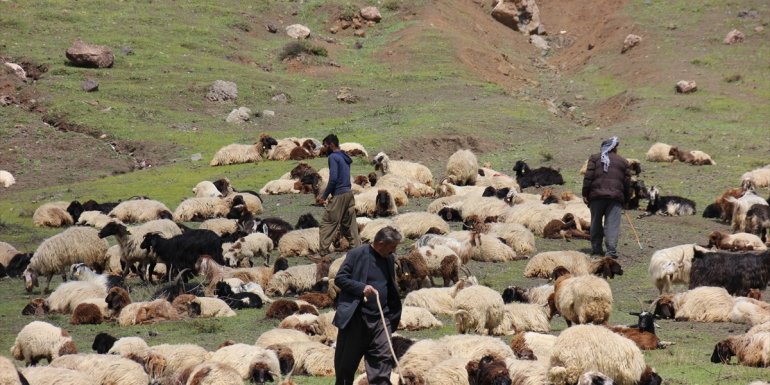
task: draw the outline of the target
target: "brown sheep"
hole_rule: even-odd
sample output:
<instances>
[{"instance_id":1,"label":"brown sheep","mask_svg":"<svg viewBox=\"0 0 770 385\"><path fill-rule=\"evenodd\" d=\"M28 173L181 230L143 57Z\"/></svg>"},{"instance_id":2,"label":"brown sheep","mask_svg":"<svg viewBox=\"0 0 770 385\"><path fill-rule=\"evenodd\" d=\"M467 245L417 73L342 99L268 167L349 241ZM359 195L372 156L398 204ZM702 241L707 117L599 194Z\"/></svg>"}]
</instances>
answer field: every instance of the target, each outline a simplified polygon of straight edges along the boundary
<instances>
[{"instance_id":1,"label":"brown sheep","mask_svg":"<svg viewBox=\"0 0 770 385\"><path fill-rule=\"evenodd\" d=\"M420 253L413 249L410 253L406 255L398 256L396 260L396 265L397 273L396 277L397 283L403 294L405 294L411 291L421 289L424 281L429 276L429 270L426 262Z\"/></svg>"},{"instance_id":2,"label":"brown sheep","mask_svg":"<svg viewBox=\"0 0 770 385\"><path fill-rule=\"evenodd\" d=\"M104 321L101 311L97 305L92 303L80 303L74 310L70 319L70 323L74 325L85 324L100 324Z\"/></svg>"},{"instance_id":3,"label":"brown sheep","mask_svg":"<svg viewBox=\"0 0 770 385\"><path fill-rule=\"evenodd\" d=\"M49 313L50 311L49 307L45 299L46 298L35 298L28 304L22 309L22 315L28 315L41 316Z\"/></svg>"},{"instance_id":4,"label":"brown sheep","mask_svg":"<svg viewBox=\"0 0 770 385\"><path fill-rule=\"evenodd\" d=\"M726 222L730 222L732 219L733 209L734 203L729 201L727 197L732 197L738 199L744 195L745 191L743 188L731 188L722 193L715 201L716 206L718 207L721 213L721 219Z\"/></svg>"},{"instance_id":5,"label":"brown sheep","mask_svg":"<svg viewBox=\"0 0 770 385\"><path fill-rule=\"evenodd\" d=\"M314 158L314 157L311 151L309 151L305 148L300 146L298 146L291 149L289 156L289 160L301 160L310 159Z\"/></svg>"},{"instance_id":6,"label":"brown sheep","mask_svg":"<svg viewBox=\"0 0 770 385\"><path fill-rule=\"evenodd\" d=\"M505 361L496 355L487 355L476 361L469 362L466 366L466 370L468 373L468 378L470 385L493 385L510 383L510 375Z\"/></svg>"},{"instance_id":7,"label":"brown sheep","mask_svg":"<svg viewBox=\"0 0 770 385\"><path fill-rule=\"evenodd\" d=\"M325 293L312 292L308 292L299 296L298 299L305 301L319 308L325 308L332 307L334 301L329 295Z\"/></svg>"},{"instance_id":8,"label":"brown sheep","mask_svg":"<svg viewBox=\"0 0 770 385\"><path fill-rule=\"evenodd\" d=\"M546 225L543 230L543 237L547 239L563 239L567 241L571 238L586 239L590 239L590 235L588 232L578 229L575 219L573 214L567 212L561 220L553 220L549 222Z\"/></svg>"},{"instance_id":9,"label":"brown sheep","mask_svg":"<svg viewBox=\"0 0 770 385\"><path fill-rule=\"evenodd\" d=\"M108 293L104 301L108 304L108 308L112 311L114 316L118 315L123 308L128 305L132 302L128 293L125 289L118 287L112 287Z\"/></svg>"},{"instance_id":10,"label":"brown sheep","mask_svg":"<svg viewBox=\"0 0 770 385\"><path fill-rule=\"evenodd\" d=\"M367 176L361 175L359 175L354 178L354 183L360 185L358 186L366 187L370 186L370 182Z\"/></svg>"},{"instance_id":11,"label":"brown sheep","mask_svg":"<svg viewBox=\"0 0 770 385\"><path fill-rule=\"evenodd\" d=\"M180 314L187 314L189 306L197 297L191 294L181 294L173 299L172 305L176 311Z\"/></svg>"},{"instance_id":12,"label":"brown sheep","mask_svg":"<svg viewBox=\"0 0 770 385\"><path fill-rule=\"evenodd\" d=\"M290 175L292 179L299 179L304 176L310 174L317 172L313 167L304 162L301 162L290 171Z\"/></svg>"},{"instance_id":13,"label":"brown sheep","mask_svg":"<svg viewBox=\"0 0 770 385\"><path fill-rule=\"evenodd\" d=\"M299 311L299 306L296 302L289 300L282 299L278 299L273 302L269 307L264 318L282 319L286 317Z\"/></svg>"},{"instance_id":14,"label":"brown sheep","mask_svg":"<svg viewBox=\"0 0 770 385\"><path fill-rule=\"evenodd\" d=\"M375 186L378 180L378 175L374 172L370 172L367 177L369 181L369 184L373 187Z\"/></svg>"},{"instance_id":15,"label":"brown sheep","mask_svg":"<svg viewBox=\"0 0 770 385\"><path fill-rule=\"evenodd\" d=\"M688 163L694 165L714 165L716 164L709 156L704 153L697 151L682 150L675 146L673 146L669 151L669 155L677 159L683 163ZM700 154L703 155L697 155L693 152Z\"/></svg>"}]
</instances>

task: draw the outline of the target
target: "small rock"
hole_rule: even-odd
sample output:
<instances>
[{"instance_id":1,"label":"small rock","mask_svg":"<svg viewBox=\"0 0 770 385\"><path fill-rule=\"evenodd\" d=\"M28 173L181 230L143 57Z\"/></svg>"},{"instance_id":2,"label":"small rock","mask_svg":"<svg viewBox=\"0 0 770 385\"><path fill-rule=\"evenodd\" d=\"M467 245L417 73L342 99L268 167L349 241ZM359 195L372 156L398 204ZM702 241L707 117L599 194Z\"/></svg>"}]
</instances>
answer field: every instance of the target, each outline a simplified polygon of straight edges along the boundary
<instances>
[{"instance_id":1,"label":"small rock","mask_svg":"<svg viewBox=\"0 0 770 385\"><path fill-rule=\"evenodd\" d=\"M0 106L4 106L3 107L13 104L13 100L11 96L7 95L0 95Z\"/></svg>"},{"instance_id":2,"label":"small rock","mask_svg":"<svg viewBox=\"0 0 770 385\"><path fill-rule=\"evenodd\" d=\"M754 29L755 32L759 33L764 31L764 27L760 25L761 26L756 26Z\"/></svg>"},{"instance_id":3,"label":"small rock","mask_svg":"<svg viewBox=\"0 0 770 385\"><path fill-rule=\"evenodd\" d=\"M23 68L19 65L15 63L7 62L3 64L13 71L17 76L23 80L26 80L27 75Z\"/></svg>"},{"instance_id":4,"label":"small rock","mask_svg":"<svg viewBox=\"0 0 770 385\"><path fill-rule=\"evenodd\" d=\"M591 50L595 47L594 44L589 43L587 47L587 50Z\"/></svg>"},{"instance_id":5,"label":"small rock","mask_svg":"<svg viewBox=\"0 0 770 385\"><path fill-rule=\"evenodd\" d=\"M359 41L356 41L354 45L355 50L356 49L360 49L363 48L363 44Z\"/></svg>"},{"instance_id":6,"label":"small rock","mask_svg":"<svg viewBox=\"0 0 770 385\"><path fill-rule=\"evenodd\" d=\"M123 46L121 49L121 53L124 55L128 56L129 55L133 55L134 53L133 49L131 47L127 46Z\"/></svg>"},{"instance_id":7,"label":"small rock","mask_svg":"<svg viewBox=\"0 0 770 385\"><path fill-rule=\"evenodd\" d=\"M726 36L724 40L724 43L730 45L743 42L745 35L740 31L736 29L731 30Z\"/></svg>"},{"instance_id":8,"label":"small rock","mask_svg":"<svg viewBox=\"0 0 770 385\"><path fill-rule=\"evenodd\" d=\"M78 38L69 49L66 50L66 57L76 66L88 67L105 68L112 67L114 60L112 49L106 46L88 44L83 42Z\"/></svg>"},{"instance_id":9,"label":"small rock","mask_svg":"<svg viewBox=\"0 0 770 385\"><path fill-rule=\"evenodd\" d=\"M354 36L359 37L365 37L366 35L366 34L365 30L361 29L358 29L354 31Z\"/></svg>"},{"instance_id":10,"label":"small rock","mask_svg":"<svg viewBox=\"0 0 770 385\"><path fill-rule=\"evenodd\" d=\"M632 48L638 45L642 40L643 39L639 36L634 34L630 34L625 38L621 52L621 54L625 53L626 52Z\"/></svg>"},{"instance_id":11,"label":"small rock","mask_svg":"<svg viewBox=\"0 0 770 385\"><path fill-rule=\"evenodd\" d=\"M345 102L346 103L351 104L355 103L359 101L359 97L354 95L353 94L350 88L346 87L342 87L337 91L336 98L339 101Z\"/></svg>"},{"instance_id":12,"label":"small rock","mask_svg":"<svg viewBox=\"0 0 770 385\"><path fill-rule=\"evenodd\" d=\"M373 6L369 6L360 9L360 14L363 19L370 21L378 22L382 19L380 12L378 8Z\"/></svg>"},{"instance_id":13,"label":"small rock","mask_svg":"<svg viewBox=\"0 0 770 385\"><path fill-rule=\"evenodd\" d=\"M227 81L220 80L216 80L210 87L206 97L208 100L216 102L222 102L237 99L238 92L236 83Z\"/></svg>"},{"instance_id":14,"label":"small rock","mask_svg":"<svg viewBox=\"0 0 770 385\"><path fill-rule=\"evenodd\" d=\"M310 35L311 32L309 28L303 25L299 24L294 24L286 27L286 32L289 37L296 39L307 39Z\"/></svg>"},{"instance_id":15,"label":"small rock","mask_svg":"<svg viewBox=\"0 0 770 385\"><path fill-rule=\"evenodd\" d=\"M280 103L285 104L289 102L289 100L288 96L284 93L279 93L271 98L272 101Z\"/></svg>"},{"instance_id":16,"label":"small rock","mask_svg":"<svg viewBox=\"0 0 770 385\"><path fill-rule=\"evenodd\" d=\"M575 100L585 100L585 96L581 94L576 94L575 96Z\"/></svg>"},{"instance_id":17,"label":"small rock","mask_svg":"<svg viewBox=\"0 0 770 385\"><path fill-rule=\"evenodd\" d=\"M278 28L275 25L271 24L267 24L266 27L267 31L271 33L276 33L278 32Z\"/></svg>"},{"instance_id":18,"label":"small rock","mask_svg":"<svg viewBox=\"0 0 770 385\"><path fill-rule=\"evenodd\" d=\"M81 83L81 89L84 91L89 92L93 92L98 91L99 86L99 82L97 80L91 79L87 79Z\"/></svg>"},{"instance_id":19,"label":"small rock","mask_svg":"<svg viewBox=\"0 0 770 385\"><path fill-rule=\"evenodd\" d=\"M690 81L682 80L678 82L677 83L675 88L678 93L691 93L696 91L697 89L697 85L694 81Z\"/></svg>"},{"instance_id":20,"label":"small rock","mask_svg":"<svg viewBox=\"0 0 770 385\"><path fill-rule=\"evenodd\" d=\"M350 22L346 20L342 20L340 26L341 29L345 30L351 27L351 23Z\"/></svg>"},{"instance_id":21,"label":"small rock","mask_svg":"<svg viewBox=\"0 0 770 385\"><path fill-rule=\"evenodd\" d=\"M264 110L261 112L261 116L268 117L273 117L275 116L275 112L271 110Z\"/></svg>"},{"instance_id":22,"label":"small rock","mask_svg":"<svg viewBox=\"0 0 770 385\"><path fill-rule=\"evenodd\" d=\"M666 27L670 30L676 30L678 28L676 24L671 23Z\"/></svg>"},{"instance_id":23,"label":"small rock","mask_svg":"<svg viewBox=\"0 0 770 385\"><path fill-rule=\"evenodd\" d=\"M529 42L536 47L544 51L550 50L550 46L546 40L542 37L538 35L531 35L529 38Z\"/></svg>"},{"instance_id":24,"label":"small rock","mask_svg":"<svg viewBox=\"0 0 770 385\"><path fill-rule=\"evenodd\" d=\"M758 17L758 15L757 11L753 10L748 11L746 10L742 10L737 13L738 18L749 18L753 19Z\"/></svg>"},{"instance_id":25,"label":"small rock","mask_svg":"<svg viewBox=\"0 0 770 385\"><path fill-rule=\"evenodd\" d=\"M245 122L249 120L251 115L251 110L245 107L239 107L241 108L233 109L226 119L226 123L241 123Z\"/></svg>"},{"instance_id":26,"label":"small rock","mask_svg":"<svg viewBox=\"0 0 770 385\"><path fill-rule=\"evenodd\" d=\"M332 34L335 34L339 32L340 27L336 25L329 28L329 32Z\"/></svg>"},{"instance_id":27,"label":"small rock","mask_svg":"<svg viewBox=\"0 0 770 385\"><path fill-rule=\"evenodd\" d=\"M194 153L196 154L192 154L190 158L192 162L199 161L202 159L202 154L200 153Z\"/></svg>"}]
</instances>

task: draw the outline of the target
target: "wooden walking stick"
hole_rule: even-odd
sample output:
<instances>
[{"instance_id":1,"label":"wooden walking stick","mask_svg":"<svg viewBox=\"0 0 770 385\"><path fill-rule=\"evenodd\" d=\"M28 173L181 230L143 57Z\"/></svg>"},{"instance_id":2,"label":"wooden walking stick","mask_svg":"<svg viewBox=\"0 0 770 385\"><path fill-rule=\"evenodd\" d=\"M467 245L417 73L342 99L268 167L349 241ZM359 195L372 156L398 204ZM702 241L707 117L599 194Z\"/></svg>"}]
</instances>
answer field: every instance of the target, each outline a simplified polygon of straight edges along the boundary
<instances>
[{"instance_id":1,"label":"wooden walking stick","mask_svg":"<svg viewBox=\"0 0 770 385\"><path fill-rule=\"evenodd\" d=\"M640 249L641 250L643 250L642 243L641 245L640 239L636 230L632 222L630 217L626 211L625 214L624 212L625 215L631 228Z\"/></svg>"},{"instance_id":2,"label":"wooden walking stick","mask_svg":"<svg viewBox=\"0 0 770 385\"><path fill-rule=\"evenodd\" d=\"M405 383L401 368L393 346L390 333L387 326L380 300L379 293L375 291L375 296L381 319L384 330L385 330L388 343L392 356L396 365L397 371L400 379L400 383ZM366 303L366 297L364 297L365 301Z\"/></svg>"}]
</instances>

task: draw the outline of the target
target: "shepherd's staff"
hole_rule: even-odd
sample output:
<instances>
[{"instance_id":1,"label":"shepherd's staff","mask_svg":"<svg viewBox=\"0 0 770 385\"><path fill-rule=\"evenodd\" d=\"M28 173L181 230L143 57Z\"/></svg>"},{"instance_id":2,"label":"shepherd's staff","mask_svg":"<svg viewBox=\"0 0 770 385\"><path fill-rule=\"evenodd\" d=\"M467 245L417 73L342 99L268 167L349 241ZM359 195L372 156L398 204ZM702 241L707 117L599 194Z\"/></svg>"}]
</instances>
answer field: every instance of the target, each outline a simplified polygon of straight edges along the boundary
<instances>
[{"instance_id":1,"label":"shepherd's staff","mask_svg":"<svg viewBox=\"0 0 770 385\"><path fill-rule=\"evenodd\" d=\"M625 213L624 213L633 232L633 234L634 234L640 250L643 250L642 243L641 245L640 239L636 230L632 222L630 217L626 211Z\"/></svg>"}]
</instances>

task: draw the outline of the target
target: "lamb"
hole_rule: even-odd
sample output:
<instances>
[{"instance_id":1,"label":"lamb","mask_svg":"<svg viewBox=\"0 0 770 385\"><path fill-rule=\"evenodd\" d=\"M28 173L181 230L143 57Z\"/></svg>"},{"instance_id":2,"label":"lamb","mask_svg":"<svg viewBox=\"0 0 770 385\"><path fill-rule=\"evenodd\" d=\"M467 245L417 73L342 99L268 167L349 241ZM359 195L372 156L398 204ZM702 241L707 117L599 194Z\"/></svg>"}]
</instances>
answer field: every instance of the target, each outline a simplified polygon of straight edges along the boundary
<instances>
[{"instance_id":1,"label":"lamb","mask_svg":"<svg viewBox=\"0 0 770 385\"><path fill-rule=\"evenodd\" d=\"M616 275L622 275L623 271L620 265L614 260L610 258L591 259L588 255L577 251L554 251L550 252L543 252L531 257L524 270L524 276L529 277L550 278L551 274L556 267L561 266L565 267L568 271L574 275L594 274L612 278Z\"/></svg>"},{"instance_id":2,"label":"lamb","mask_svg":"<svg viewBox=\"0 0 770 385\"><path fill-rule=\"evenodd\" d=\"M690 273L694 252L693 245L689 244L685 244L656 251L651 257L648 272L660 294L671 293L673 284L689 284L690 278Z\"/></svg>"},{"instance_id":3,"label":"lamb","mask_svg":"<svg viewBox=\"0 0 770 385\"><path fill-rule=\"evenodd\" d=\"M173 221L166 219L154 220L137 226L127 227L119 222L109 222L98 234L100 238L105 238L109 236L114 235L120 247L121 257L121 261L125 263L126 267L123 271L124 278L128 273L130 268L137 264L148 267L147 275L146 279L152 282L153 274L158 258L156 254L140 247L146 234L153 233L159 233L165 237L171 238L182 233L180 228ZM145 272L141 271L140 278L145 279Z\"/></svg>"},{"instance_id":4,"label":"lamb","mask_svg":"<svg viewBox=\"0 0 770 385\"><path fill-rule=\"evenodd\" d=\"M745 296L752 288L765 289L770 279L770 251L766 250L757 252L737 252L715 251L711 252L696 246L694 253L690 276L689 289L701 286L717 286L725 288L732 294Z\"/></svg>"},{"instance_id":5,"label":"lamb","mask_svg":"<svg viewBox=\"0 0 770 385\"><path fill-rule=\"evenodd\" d=\"M734 305L734 300L724 288L703 286L681 293L675 294L666 294L658 297L652 304L653 314L662 318L673 318L678 321L711 322L728 322L730 319L730 313Z\"/></svg>"},{"instance_id":6,"label":"lamb","mask_svg":"<svg viewBox=\"0 0 770 385\"><path fill-rule=\"evenodd\" d=\"M37 285L37 275L47 276L47 282L44 291L48 292L52 276L58 273L64 274L71 265L80 262L84 263L95 270L100 272L108 266L107 253L108 244L105 240L99 239L97 230L91 228L78 226L70 228L43 241L38 247L24 272L25 280L25 287L28 293Z\"/></svg>"},{"instance_id":7,"label":"lamb","mask_svg":"<svg viewBox=\"0 0 770 385\"><path fill-rule=\"evenodd\" d=\"M748 233L743 233L729 234L718 231L713 231L709 236L708 247L715 247L722 250L735 251L766 250L767 247L758 236Z\"/></svg>"},{"instance_id":8,"label":"lamb","mask_svg":"<svg viewBox=\"0 0 770 385\"><path fill-rule=\"evenodd\" d=\"M436 234L445 234L449 232L449 225L437 215L425 212L412 212L398 215L393 218L393 225L405 238L415 239L427 233Z\"/></svg>"},{"instance_id":9,"label":"lamb","mask_svg":"<svg viewBox=\"0 0 770 385\"><path fill-rule=\"evenodd\" d=\"M737 356L738 363L743 366L766 367L770 366L770 332L749 333L743 335L735 336L731 336L724 340L717 343L712 354L711 359L711 363L729 363L732 356Z\"/></svg>"},{"instance_id":10,"label":"lamb","mask_svg":"<svg viewBox=\"0 0 770 385\"><path fill-rule=\"evenodd\" d=\"M651 146L646 155L646 160L653 162L673 162L674 158L670 153L672 146L662 143L656 143Z\"/></svg>"},{"instance_id":11,"label":"lamb","mask_svg":"<svg viewBox=\"0 0 770 385\"><path fill-rule=\"evenodd\" d=\"M586 239L586 240L590 239L590 234L585 230L579 230L573 214L567 212L561 220L552 220L543 228L543 237L549 239L563 239L569 241L570 238Z\"/></svg>"},{"instance_id":12,"label":"lamb","mask_svg":"<svg viewBox=\"0 0 770 385\"><path fill-rule=\"evenodd\" d=\"M770 164L761 168L756 169L745 173L741 176L741 183L744 188L752 187L753 188L757 188L770 187Z\"/></svg>"},{"instance_id":13,"label":"lamb","mask_svg":"<svg viewBox=\"0 0 770 385\"><path fill-rule=\"evenodd\" d=\"M198 297L189 304L188 313L192 316L205 317L203 318L214 317L233 317L237 315L224 301L218 298L202 297Z\"/></svg>"},{"instance_id":14,"label":"lamb","mask_svg":"<svg viewBox=\"0 0 770 385\"><path fill-rule=\"evenodd\" d=\"M770 231L770 206L755 204L747 211L745 221L747 229L751 231L752 234L758 235L763 242L767 242L768 240L767 236Z\"/></svg>"},{"instance_id":15,"label":"lamb","mask_svg":"<svg viewBox=\"0 0 770 385\"><path fill-rule=\"evenodd\" d=\"M16 183L14 176L9 172L5 170L0 170L0 183L4 188L8 188L12 185Z\"/></svg>"},{"instance_id":16,"label":"lamb","mask_svg":"<svg viewBox=\"0 0 770 385\"><path fill-rule=\"evenodd\" d=\"M522 160L520 160L515 163L513 170L516 174L517 182L521 188L525 188L533 186L538 187L552 185L564 185L564 180L559 171L549 167L540 167L533 170Z\"/></svg>"},{"instance_id":17,"label":"lamb","mask_svg":"<svg viewBox=\"0 0 770 385\"><path fill-rule=\"evenodd\" d=\"M427 309L411 306L403 306L401 317L398 327L399 331L404 329L411 331L420 330L428 328L439 328L443 326L442 322L435 318Z\"/></svg>"},{"instance_id":18,"label":"lamb","mask_svg":"<svg viewBox=\"0 0 770 385\"><path fill-rule=\"evenodd\" d=\"M678 216L685 215L694 215L696 212L696 206L695 202L689 199L677 196L660 196L660 191L654 186L652 186L649 191L650 199L646 208L646 213L640 216L659 215Z\"/></svg>"},{"instance_id":19,"label":"lamb","mask_svg":"<svg viewBox=\"0 0 770 385\"><path fill-rule=\"evenodd\" d=\"M554 291L553 285L543 285L526 289L521 287L514 286L510 286L503 290L502 296L504 303L519 302L542 305L545 306L548 302L548 298Z\"/></svg>"},{"instance_id":20,"label":"lamb","mask_svg":"<svg viewBox=\"0 0 770 385\"><path fill-rule=\"evenodd\" d=\"M149 302L142 302L132 303L127 291L124 288L114 287L108 293L105 299L109 308L117 317L117 321L119 325L124 326L149 323L165 320L180 320L179 315L169 302L164 299L159 299Z\"/></svg>"},{"instance_id":21,"label":"lamb","mask_svg":"<svg viewBox=\"0 0 770 385\"><path fill-rule=\"evenodd\" d=\"M39 321L33 321L25 326L17 335L15 342L10 352L14 359L19 360L23 360L28 365L36 365L42 359L46 359L49 363L58 357L69 354L76 354L77 350L68 332L64 330L45 322Z\"/></svg>"},{"instance_id":22,"label":"lamb","mask_svg":"<svg viewBox=\"0 0 770 385\"><path fill-rule=\"evenodd\" d=\"M619 385L658 385L663 382L654 371L645 364L644 357L634 343L626 338L616 334L601 326L589 325L578 325L564 330L557 338L550 360L548 378L551 383L558 385L576 383L580 375L589 370L596 370L610 377Z\"/></svg>"},{"instance_id":23,"label":"lamb","mask_svg":"<svg viewBox=\"0 0 770 385\"><path fill-rule=\"evenodd\" d=\"M470 332L474 332L480 334L486 332L491 335L494 329L503 322L504 314L504 305L500 294L493 290L487 287L479 285L474 285L460 291L454 298L455 306L455 311L454 316L457 332L463 334Z\"/></svg>"},{"instance_id":24,"label":"lamb","mask_svg":"<svg viewBox=\"0 0 770 385\"><path fill-rule=\"evenodd\" d=\"M149 377L145 372L143 366L129 359L114 355L86 354L74 354L60 357L51 362L50 367L71 369L80 371L86 373L100 384L141 385L147 385L150 381Z\"/></svg>"},{"instance_id":25,"label":"lamb","mask_svg":"<svg viewBox=\"0 0 770 385\"><path fill-rule=\"evenodd\" d=\"M185 385L243 385L243 380L238 372L229 365L213 362L205 362L197 365L186 368L179 374L175 381L176 384Z\"/></svg>"},{"instance_id":26,"label":"lamb","mask_svg":"<svg viewBox=\"0 0 770 385\"><path fill-rule=\"evenodd\" d=\"M558 278L555 283L554 302L555 307L565 320L569 327L572 323L583 324L589 323L602 324L607 322L612 310L613 299L612 292L606 280L592 275L572 276L568 274Z\"/></svg>"},{"instance_id":27,"label":"lamb","mask_svg":"<svg viewBox=\"0 0 770 385\"><path fill-rule=\"evenodd\" d=\"M496 237L488 234L480 234L478 243L473 249L471 256L471 259L483 262L504 262L525 259L523 256L518 256L514 250Z\"/></svg>"},{"instance_id":28,"label":"lamb","mask_svg":"<svg viewBox=\"0 0 770 385\"><path fill-rule=\"evenodd\" d=\"M733 211L731 221L731 227L733 232L742 231L750 231L747 225L746 217L749 210L755 205L768 206L768 202L751 191L747 191L741 198L737 199L733 197L728 197L727 200L733 204Z\"/></svg>"},{"instance_id":29,"label":"lamb","mask_svg":"<svg viewBox=\"0 0 770 385\"><path fill-rule=\"evenodd\" d=\"M546 333L550 331L550 318L547 307L543 305L535 304L509 303L504 306L504 311L503 320L494 332L497 335L503 335L517 333L527 331L541 332Z\"/></svg>"},{"instance_id":30,"label":"lamb","mask_svg":"<svg viewBox=\"0 0 770 385\"><path fill-rule=\"evenodd\" d=\"M132 199L120 203L115 208L110 211L108 215L125 223L130 223L145 222L158 219L173 219L171 211L162 203L158 201L147 199Z\"/></svg>"},{"instance_id":31,"label":"lamb","mask_svg":"<svg viewBox=\"0 0 770 385\"><path fill-rule=\"evenodd\" d=\"M194 193L196 197L200 198L207 197L223 197L223 195L216 187L213 182L207 181L200 181L196 186L192 188L192 192Z\"/></svg>"},{"instance_id":32,"label":"lamb","mask_svg":"<svg viewBox=\"0 0 770 385\"><path fill-rule=\"evenodd\" d=\"M214 261L220 264L224 264L222 253L222 239L210 230L189 230L181 234L166 239L162 234L154 232L145 234L143 241L139 244L140 248L156 254L161 261L170 266L169 275L173 274L174 271L180 271L184 269L193 269L198 257L202 255L210 255Z\"/></svg>"},{"instance_id":33,"label":"lamb","mask_svg":"<svg viewBox=\"0 0 770 385\"><path fill-rule=\"evenodd\" d=\"M380 171L384 174L388 174L392 173L409 177L427 185L432 186L432 174L428 168L422 164L406 161L393 161L383 152L379 152L374 158L373 162L376 170Z\"/></svg>"},{"instance_id":34,"label":"lamb","mask_svg":"<svg viewBox=\"0 0 770 385\"><path fill-rule=\"evenodd\" d=\"M359 194L354 195L355 207L356 215L372 217L384 217L398 214L398 204L394 198L391 190L387 189L372 188L374 189L369 189Z\"/></svg>"},{"instance_id":35,"label":"lamb","mask_svg":"<svg viewBox=\"0 0 770 385\"><path fill-rule=\"evenodd\" d=\"M43 366L41 367L29 367L21 370L22 375L26 378L29 384L38 385L102 385L86 374L82 372L74 370L61 368L53 368L49 366Z\"/></svg>"},{"instance_id":36,"label":"lamb","mask_svg":"<svg viewBox=\"0 0 770 385\"><path fill-rule=\"evenodd\" d=\"M669 150L669 155L673 157L683 163L689 163L693 165L716 165L716 162L713 161L709 155L704 152L695 150L694 151L680 150L678 147L674 146Z\"/></svg>"},{"instance_id":37,"label":"lamb","mask_svg":"<svg viewBox=\"0 0 770 385\"><path fill-rule=\"evenodd\" d=\"M246 163L257 163L263 160L261 154L262 153L264 146L260 142L251 145L239 144L230 144L219 149L215 154L210 162L210 166L216 166Z\"/></svg>"},{"instance_id":38,"label":"lamb","mask_svg":"<svg viewBox=\"0 0 770 385\"><path fill-rule=\"evenodd\" d=\"M74 221L71 215L66 210L69 205L69 202L60 201L56 202L52 202L43 204L36 209L33 215L33 225L41 227L60 227L72 225Z\"/></svg>"},{"instance_id":39,"label":"lamb","mask_svg":"<svg viewBox=\"0 0 770 385\"><path fill-rule=\"evenodd\" d=\"M451 183L462 186L475 184L478 173L478 162L475 155L469 150L464 150L460 149L450 156L446 164L447 180Z\"/></svg>"},{"instance_id":40,"label":"lamb","mask_svg":"<svg viewBox=\"0 0 770 385\"><path fill-rule=\"evenodd\" d=\"M264 258L266 264L269 263L270 252L273 248L273 242L267 235L260 233L254 233L242 238L237 241L224 253L223 257L229 266L235 266L239 265L239 261L246 260L253 258Z\"/></svg>"},{"instance_id":41,"label":"lamb","mask_svg":"<svg viewBox=\"0 0 770 385\"><path fill-rule=\"evenodd\" d=\"M250 191L243 191L236 194L231 194L223 198L231 205L231 211L236 210L241 211L239 212L247 211L252 215L258 215L263 212L262 199L256 192ZM234 217L229 219L235 219Z\"/></svg>"},{"instance_id":42,"label":"lamb","mask_svg":"<svg viewBox=\"0 0 770 385\"><path fill-rule=\"evenodd\" d=\"M298 194L302 192L301 190L295 188L295 180L291 179L279 179L275 180L272 180L266 183L264 187L258 192L261 194L275 195L284 194Z\"/></svg>"}]
</instances>

